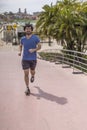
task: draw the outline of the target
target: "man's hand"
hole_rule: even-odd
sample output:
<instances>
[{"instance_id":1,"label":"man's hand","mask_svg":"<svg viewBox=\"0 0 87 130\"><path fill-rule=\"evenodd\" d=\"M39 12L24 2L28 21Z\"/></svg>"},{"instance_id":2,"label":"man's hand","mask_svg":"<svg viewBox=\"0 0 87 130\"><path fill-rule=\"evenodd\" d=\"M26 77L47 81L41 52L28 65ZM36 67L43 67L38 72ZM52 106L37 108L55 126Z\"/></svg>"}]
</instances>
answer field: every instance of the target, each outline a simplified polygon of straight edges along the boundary
<instances>
[{"instance_id":1,"label":"man's hand","mask_svg":"<svg viewBox=\"0 0 87 130\"><path fill-rule=\"evenodd\" d=\"M21 52L19 52L18 55L21 56Z\"/></svg>"},{"instance_id":2,"label":"man's hand","mask_svg":"<svg viewBox=\"0 0 87 130\"><path fill-rule=\"evenodd\" d=\"M29 52L32 53L36 51L36 49L29 49Z\"/></svg>"},{"instance_id":3,"label":"man's hand","mask_svg":"<svg viewBox=\"0 0 87 130\"><path fill-rule=\"evenodd\" d=\"M34 49L29 49L29 52L32 53L36 51L36 52L41 49L41 43L38 43L36 48Z\"/></svg>"}]
</instances>

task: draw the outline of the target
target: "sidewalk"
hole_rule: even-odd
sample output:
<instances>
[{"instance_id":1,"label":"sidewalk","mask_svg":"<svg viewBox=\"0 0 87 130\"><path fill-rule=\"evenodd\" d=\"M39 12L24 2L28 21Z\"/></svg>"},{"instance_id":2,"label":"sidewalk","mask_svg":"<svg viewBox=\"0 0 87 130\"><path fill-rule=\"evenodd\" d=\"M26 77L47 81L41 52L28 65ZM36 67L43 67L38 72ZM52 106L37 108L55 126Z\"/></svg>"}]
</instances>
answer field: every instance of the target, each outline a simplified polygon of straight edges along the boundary
<instances>
[{"instance_id":1,"label":"sidewalk","mask_svg":"<svg viewBox=\"0 0 87 130\"><path fill-rule=\"evenodd\" d=\"M61 63L60 65L56 65L52 63L38 59L38 63L37 64L35 82L31 84L30 82L31 95L29 96L25 96L24 92L25 90L25 86L23 78L23 72L21 68L21 58L17 56L19 55L17 51L1 51L0 54L0 130L87 130L87 116L86 118L87 112L87 76L86 76L82 74L72 74L72 69L70 68L62 68Z\"/></svg>"}]
</instances>

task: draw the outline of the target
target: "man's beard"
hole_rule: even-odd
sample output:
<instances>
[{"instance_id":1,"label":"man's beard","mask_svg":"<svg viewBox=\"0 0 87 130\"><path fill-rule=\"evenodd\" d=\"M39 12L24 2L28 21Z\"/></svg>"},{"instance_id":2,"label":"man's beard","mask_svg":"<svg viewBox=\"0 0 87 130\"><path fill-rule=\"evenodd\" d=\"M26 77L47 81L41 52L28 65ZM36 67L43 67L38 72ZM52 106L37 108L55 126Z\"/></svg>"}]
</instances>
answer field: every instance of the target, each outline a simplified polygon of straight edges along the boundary
<instances>
[{"instance_id":1,"label":"man's beard","mask_svg":"<svg viewBox=\"0 0 87 130\"><path fill-rule=\"evenodd\" d=\"M31 35L33 33L31 32L26 32L26 35Z\"/></svg>"}]
</instances>

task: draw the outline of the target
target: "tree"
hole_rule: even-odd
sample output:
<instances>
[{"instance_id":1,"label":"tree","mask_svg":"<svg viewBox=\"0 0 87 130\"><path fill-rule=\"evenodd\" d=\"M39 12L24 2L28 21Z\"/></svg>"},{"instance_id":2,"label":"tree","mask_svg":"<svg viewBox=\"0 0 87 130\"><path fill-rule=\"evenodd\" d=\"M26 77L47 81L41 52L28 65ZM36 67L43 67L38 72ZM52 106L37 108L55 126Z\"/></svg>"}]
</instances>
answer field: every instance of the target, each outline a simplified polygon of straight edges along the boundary
<instances>
[{"instance_id":1,"label":"tree","mask_svg":"<svg viewBox=\"0 0 87 130\"><path fill-rule=\"evenodd\" d=\"M57 42L60 41L61 41L66 49L81 51L85 50L84 49L87 38L87 2L82 2L84 3L78 2L75 0L64 0L62 1L57 1L56 5L53 6L52 3L50 6L46 5L43 8L44 11L43 11L39 17L39 19L36 25L36 28L39 33L44 36L55 38Z\"/></svg>"},{"instance_id":2,"label":"tree","mask_svg":"<svg viewBox=\"0 0 87 130\"><path fill-rule=\"evenodd\" d=\"M36 24L36 29L39 34L43 37L43 36L49 39L49 47L51 44L50 45L51 41L52 30L53 22L52 24L53 11L53 7L51 3L51 6L45 5L43 8L44 11L40 14L39 19Z\"/></svg>"}]
</instances>

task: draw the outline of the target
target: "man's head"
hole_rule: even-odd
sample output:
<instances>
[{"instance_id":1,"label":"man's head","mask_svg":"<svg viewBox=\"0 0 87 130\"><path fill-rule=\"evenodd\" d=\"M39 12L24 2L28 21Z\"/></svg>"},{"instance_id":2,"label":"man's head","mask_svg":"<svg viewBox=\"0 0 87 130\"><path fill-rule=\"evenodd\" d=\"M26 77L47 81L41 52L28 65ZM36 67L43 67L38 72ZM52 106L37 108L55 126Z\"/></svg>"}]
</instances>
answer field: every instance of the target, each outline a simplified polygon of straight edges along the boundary
<instances>
[{"instance_id":1,"label":"man's head","mask_svg":"<svg viewBox=\"0 0 87 130\"><path fill-rule=\"evenodd\" d=\"M24 26L24 30L27 35L28 35L32 34L33 28L32 24L27 24Z\"/></svg>"}]
</instances>

